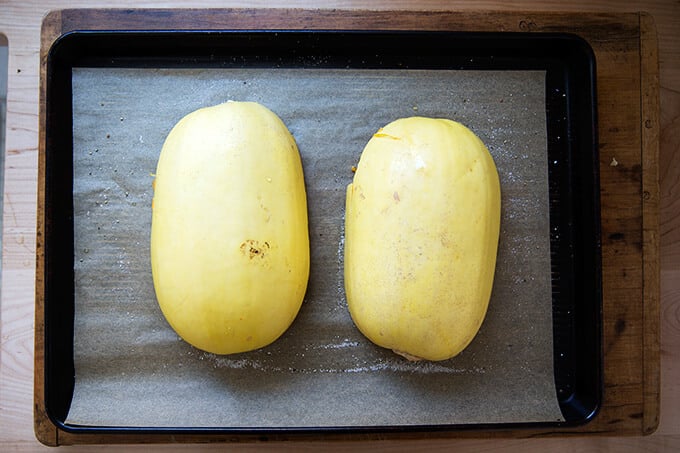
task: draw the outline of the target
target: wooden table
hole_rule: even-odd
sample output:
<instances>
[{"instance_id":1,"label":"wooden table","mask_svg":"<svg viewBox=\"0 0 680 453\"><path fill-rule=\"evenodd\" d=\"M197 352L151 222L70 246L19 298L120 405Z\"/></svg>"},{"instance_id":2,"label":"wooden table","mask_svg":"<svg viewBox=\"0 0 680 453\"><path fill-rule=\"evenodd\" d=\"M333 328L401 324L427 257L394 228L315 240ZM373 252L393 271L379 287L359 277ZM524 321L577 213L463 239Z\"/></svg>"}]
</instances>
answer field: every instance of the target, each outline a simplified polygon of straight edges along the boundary
<instances>
[{"instance_id":1,"label":"wooden table","mask_svg":"<svg viewBox=\"0 0 680 453\"><path fill-rule=\"evenodd\" d=\"M677 305L680 294L679 204L675 203L674 190L680 174L676 153L680 144L680 134L676 132L680 108L680 32L680 7L669 3L642 2L627 6L628 11L647 10L655 21L659 39L661 115L655 115L654 71L639 71L637 98L642 108L623 93L605 91L601 98L612 104L600 106L611 111L622 110L622 124L632 124L625 111L640 111L640 130L631 135L631 143L622 141L615 123L605 125L601 164L610 193L603 192L604 202L621 207L610 195L620 193L619 184L636 184L641 198L633 203L632 227L619 224L620 214L606 220L617 223L616 227L603 223L604 231L638 231L640 238L621 245L619 235L604 238L605 279L620 280L614 273L630 271L643 305L621 305L634 308L636 313L610 311L610 318L605 312L605 347L612 347L605 385L610 396L606 419L584 431L601 431L611 436L649 433L657 426L658 403L657 358L661 356L661 417L655 433L647 437L600 437L520 440L434 439L417 440L419 447L441 448L446 446L466 449L584 448L633 446L638 448L674 450L680 447L680 417L677 379L680 367ZM38 84L40 24L45 11L67 6L58 2L37 6L29 3L5 6L0 14L0 31L8 35L10 47L4 223L0 375L0 442L10 449L30 450L40 448L33 435L32 386L35 260L38 123ZM547 30L558 22L555 16L518 12L507 15L494 15L496 24L482 23L480 27L503 26L535 31ZM593 24L623 23L616 35L635 29L640 37L652 38L654 27L649 16L632 14L624 16L594 15ZM466 15L468 21L482 20L487 16L478 12L491 9L530 10L566 9L563 5L526 2L511 5L490 2L474 5L477 12ZM648 67L655 62L656 50L653 39L638 39L639 47L629 54L602 41L597 46L614 56L637 55ZM614 172L604 172L612 157L630 156L640 158L639 148L655 144L659 136L661 145L658 161L655 153L643 153L641 162L625 162ZM365 441L352 444L352 448L361 449L414 447L409 443L389 439L378 443ZM569 10L619 12L605 3L569 4ZM470 6L433 2L422 6L431 9L469 10ZM655 278L658 260L656 245L661 242L661 304ZM409 9L408 3L381 2L372 6L383 9ZM625 288L606 287L614 301L626 296ZM636 255L644 265L628 268L624 263ZM326 449L346 449L347 444L323 442ZM362 8L360 4L338 3L323 7ZM186 7L192 4L167 2L153 7ZM607 149L607 139L616 140L623 148ZM312 7L307 2L266 5ZM661 236L655 234L656 215L660 214ZM660 175L660 193L655 190L657 167ZM277 445L293 448L303 446L297 442ZM543 437L545 432L513 434ZM619 252L623 263L620 269L616 267ZM661 324L656 321L656 309L661 312ZM389 23L390 15L382 14L383 23ZM640 68L640 61L635 61L634 67ZM661 337L655 330L661 325Z\"/></svg>"}]
</instances>

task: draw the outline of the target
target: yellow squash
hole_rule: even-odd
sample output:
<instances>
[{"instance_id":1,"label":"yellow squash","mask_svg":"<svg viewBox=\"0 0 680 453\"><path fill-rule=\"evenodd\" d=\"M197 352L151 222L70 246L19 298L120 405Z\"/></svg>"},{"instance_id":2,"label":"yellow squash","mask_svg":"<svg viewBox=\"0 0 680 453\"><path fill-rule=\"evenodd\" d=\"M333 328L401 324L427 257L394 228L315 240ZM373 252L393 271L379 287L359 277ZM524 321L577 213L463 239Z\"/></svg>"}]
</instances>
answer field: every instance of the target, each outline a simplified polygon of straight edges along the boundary
<instances>
[{"instance_id":1,"label":"yellow squash","mask_svg":"<svg viewBox=\"0 0 680 453\"><path fill-rule=\"evenodd\" d=\"M500 226L500 188L498 175L493 159L480 139L466 127L452 120L412 117L394 121L374 134L364 149L352 183L347 187L345 230L345 287L350 314L360 331L373 342L411 359L444 360L455 356L469 344L477 333L486 313L493 283Z\"/></svg>"},{"instance_id":2,"label":"yellow squash","mask_svg":"<svg viewBox=\"0 0 680 453\"><path fill-rule=\"evenodd\" d=\"M271 111L260 104L249 102L229 102L198 110L181 119L167 137L159 158L155 182L151 235L151 261L154 284L159 305L167 321L182 338L199 349L218 354L240 353L268 345L286 331L298 313L306 290L309 272L309 245L306 196L300 156L295 141L282 121Z\"/></svg>"}]
</instances>

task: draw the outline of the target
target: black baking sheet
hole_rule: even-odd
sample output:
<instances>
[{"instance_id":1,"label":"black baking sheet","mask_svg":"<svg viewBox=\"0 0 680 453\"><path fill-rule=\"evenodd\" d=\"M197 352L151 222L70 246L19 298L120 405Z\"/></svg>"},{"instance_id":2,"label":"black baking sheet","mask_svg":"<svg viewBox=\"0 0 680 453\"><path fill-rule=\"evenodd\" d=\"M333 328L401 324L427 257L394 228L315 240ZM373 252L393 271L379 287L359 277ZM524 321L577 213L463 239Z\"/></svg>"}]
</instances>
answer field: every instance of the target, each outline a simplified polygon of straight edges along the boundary
<instances>
[{"instance_id":1,"label":"black baking sheet","mask_svg":"<svg viewBox=\"0 0 680 453\"><path fill-rule=\"evenodd\" d=\"M440 33L234 32L184 32L180 33L75 33L62 38L51 52L48 64L47 180L46 305L46 402L51 416L66 429L78 431L154 427L184 431L209 427L220 430L301 428L308 430L358 429L414 429L583 423L593 415L599 402L599 259L597 213L597 186L592 55L581 40L559 35L494 35ZM270 357L274 349L260 351L253 357L219 358L179 345L174 350L160 349L167 366L151 370L178 385L171 389L156 389L162 404L164 393L189 395L185 405L205 410L209 402L182 390L187 372L166 371L166 367L210 361L208 379L232 380L232 388L247 390L248 398L235 398L231 418L193 425L170 403L163 421L152 417L145 426L144 413L113 419L89 420L67 419L80 371L97 362L79 361L79 344L106 344L106 329L82 329L76 298L97 300L80 277L89 258L116 241L114 236L88 234L93 243L80 247L78 232L89 213L83 209L83 199L92 198L92 211L112 203L120 190L96 184L81 199L79 187L90 176L120 179L119 171L131 171L121 161L131 156L105 144L116 143L116 132L134 117L133 111L115 117L117 128L106 134L94 127L90 139L78 119L77 83L90 76L96 82L119 79L167 78L182 74L199 80L217 69L243 85L237 93L271 106L272 100L257 98L257 83L279 85L300 79L305 70L347 78L348 70L377 81L405 78L435 81L431 98L408 99L400 105L403 114L441 115L442 89L449 93L449 111L477 125L489 99L470 95L453 101L457 86L462 94L466 80L475 80L471 93L494 85L494 74L514 71L519 86L505 94L521 93L522 72L542 76L546 147L542 162L549 177L535 199L545 199L545 210L527 211L528 216L546 214L545 239L549 244L548 258L550 293L535 306L550 309L552 338L521 337L527 341L493 341L493 322L485 323L491 340L479 344L524 348L513 355L552 346L554 398L559 416L545 419L526 410L497 412L465 410L447 419L444 407L433 416L409 416L408 410L428 414L427 404L455 394L460 376L472 374L476 380L484 380L484 357L473 360L413 366L379 354L346 327L319 332L322 341L292 355L287 369ZM90 275L103 274L105 280L128 279L126 285L112 286L109 297L124 303L105 305L100 317L136 324L125 303L155 305L151 296L138 301L139 289L150 283L144 274L123 275L130 258L120 255L107 265L101 259ZM315 180L319 198L352 180L348 167L357 159L361 148L341 151L336 170L317 172L330 180ZM93 394L109 387L110 394L137 402L144 395L120 389L138 381L152 386L155 378L144 373L125 375L99 377ZM310 219L313 247L325 230L327 242L338 248L336 268L327 274L335 280L341 261L341 231L324 216ZM342 419L322 412L332 400L349 414L357 410L363 394L374 398L381 413ZM488 115L490 126L476 129L494 153L515 152L514 160L528 153L514 146L500 147L503 138ZM342 312L344 301L341 282L331 281L337 293L316 299L329 299L332 305L323 306L308 296L320 291L311 280L305 308ZM498 396L530 393L531 386L505 387L489 378L487 407L503 407ZM122 191L126 203L148 203L150 190L148 168L140 166L139 188ZM296 136L309 122L296 121L300 114L279 101L275 108ZM336 129L362 140L356 124L363 116L335 115ZM177 91L173 113L177 116L202 97L196 93ZM126 239L125 220L113 216L103 230ZM518 181L508 165L498 166L502 182L531 186L532 180ZM74 152L92 152L94 164L84 176ZM328 366L328 354L320 361L316 345L345 355L341 362ZM90 108L115 107L117 98L90 99ZM304 312L291 330L309 333L304 320L313 318ZM140 154L153 163L159 149L158 142ZM131 349L129 356L114 354L125 366L140 360ZM273 403L283 408L276 417L261 416ZM314 154L301 145L304 164L324 165L307 157ZM451 399L466 408L474 407L474 399L459 397ZM162 319L151 322L154 334L164 337ZM160 103L142 111L140 118L162 110ZM517 285L531 286L529 273L514 280ZM311 409L311 416L300 417L299 403ZM423 396L403 407L403 397ZM138 239L129 248L144 254ZM523 260L522 255L508 253L506 260ZM341 211L343 197L330 197ZM135 147L145 149L143 132ZM312 398L300 389L311 384ZM497 102L504 102L502 92L493 94ZM260 385L252 376L267 375ZM505 296L501 302L511 304L514 298ZM90 412L108 412L95 405ZM81 143L91 144L85 149L74 149ZM467 355L485 353L471 348ZM523 247L524 259L532 260ZM310 199L310 217L315 203ZM200 102L216 103L209 97Z\"/></svg>"}]
</instances>

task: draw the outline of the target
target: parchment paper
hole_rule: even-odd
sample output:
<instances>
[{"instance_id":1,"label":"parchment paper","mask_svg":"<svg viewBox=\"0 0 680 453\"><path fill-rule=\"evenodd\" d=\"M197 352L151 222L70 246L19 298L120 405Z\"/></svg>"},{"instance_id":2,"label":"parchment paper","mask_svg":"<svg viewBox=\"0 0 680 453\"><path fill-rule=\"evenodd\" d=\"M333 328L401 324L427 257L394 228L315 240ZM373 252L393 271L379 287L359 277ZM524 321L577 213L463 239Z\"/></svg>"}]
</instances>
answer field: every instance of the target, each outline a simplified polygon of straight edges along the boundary
<instances>
[{"instance_id":1,"label":"parchment paper","mask_svg":"<svg viewBox=\"0 0 680 453\"><path fill-rule=\"evenodd\" d=\"M544 72L285 69L81 69L73 70L75 263L75 391L67 422L79 425L164 427L299 427L526 422L561 420L553 379L546 130ZM302 156L308 195L311 250L311 274L306 297L295 323L277 342L256 352L220 357L197 350L180 340L163 318L156 301L150 272L149 245L153 172L165 137L181 116L201 107L230 100L257 100L279 114L296 139ZM496 278L487 317L472 344L456 358L438 363L412 363L373 345L355 329L346 307L342 274L343 229L345 188L365 144L378 128L397 118L414 115L451 118L469 126L488 146L498 166L502 190L502 222Z\"/></svg>"}]
</instances>

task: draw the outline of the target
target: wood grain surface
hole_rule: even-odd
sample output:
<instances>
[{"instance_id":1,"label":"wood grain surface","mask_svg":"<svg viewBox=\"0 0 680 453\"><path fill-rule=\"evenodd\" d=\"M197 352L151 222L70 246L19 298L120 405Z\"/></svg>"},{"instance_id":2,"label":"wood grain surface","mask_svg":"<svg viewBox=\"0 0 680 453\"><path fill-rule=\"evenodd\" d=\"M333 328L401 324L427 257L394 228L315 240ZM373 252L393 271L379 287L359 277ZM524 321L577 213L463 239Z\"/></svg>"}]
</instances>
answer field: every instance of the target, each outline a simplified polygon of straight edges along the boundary
<instances>
[{"instance_id":1,"label":"wood grain surface","mask_svg":"<svg viewBox=\"0 0 680 453\"><path fill-rule=\"evenodd\" d=\"M616 38L599 36L597 45L613 66L598 68L598 74L609 74L612 83L600 85L603 107L621 112L600 126L603 180L603 207L618 211L603 223L603 231L634 233L622 240L619 234L603 237L606 277L624 284L606 288L606 299L622 301L619 309L605 313L606 353L618 367L605 370L610 405L608 437L565 437L557 439L440 439L360 441L349 444L329 441L232 445L236 449L268 448L347 450L447 449L504 451L550 449L670 451L680 449L680 397L677 384L680 371L680 309L680 203L677 196L680 176L680 31L680 5L676 2L641 2L619 5L614 2L577 2L566 5L556 2L479 2L472 4L430 1L418 4L418 9L468 11L467 20L476 20L481 28L513 24L537 31L550 29L551 25L540 13L524 14L525 10L558 10L606 12L649 11L650 16L632 14L610 18ZM10 48L6 158L1 323L0 382L0 451L31 451L41 448L33 434L33 332L38 172L38 133L40 24L47 10L77 6L98 6L93 2L27 2L19 4L2 4L0 11L0 32L7 35ZM350 10L368 7L358 2L340 2L311 5L307 2L262 2L261 6L298 7L334 7ZM127 5L137 7L207 7L246 6L238 3L153 2ZM660 65L660 91L655 91L654 72L625 73L627 69L653 64L658 58ZM659 139L659 160L640 162L640 147L652 146ZM415 8L408 2L379 2L370 3L370 8L407 10ZM499 19L499 15L486 15L479 12L500 9L517 11ZM660 411L656 411L659 380L655 351L660 351ZM627 205L617 198L636 194L641 195L637 204ZM660 243L660 254L642 255L643 244L648 248ZM384 26L395 26L394 14L381 14ZM621 434L642 434L653 430L657 430L648 437L615 437ZM621 52L636 41L644 43L633 52ZM594 23L606 22L607 14L592 15ZM651 278L660 263L661 281ZM140 16L140 27L147 28L150 24ZM224 446L202 445L202 449L210 450ZM660 114L655 116L656 98L660 104ZM654 29L658 37L658 48L653 41ZM613 157L622 165L610 166ZM146 446L143 451L165 448ZM658 181L660 197L654 196ZM638 421L631 429L630 417ZM652 303L660 293L660 304Z\"/></svg>"}]
</instances>

